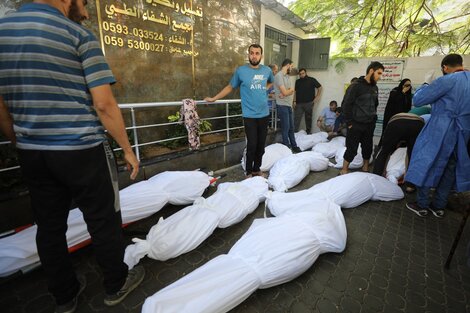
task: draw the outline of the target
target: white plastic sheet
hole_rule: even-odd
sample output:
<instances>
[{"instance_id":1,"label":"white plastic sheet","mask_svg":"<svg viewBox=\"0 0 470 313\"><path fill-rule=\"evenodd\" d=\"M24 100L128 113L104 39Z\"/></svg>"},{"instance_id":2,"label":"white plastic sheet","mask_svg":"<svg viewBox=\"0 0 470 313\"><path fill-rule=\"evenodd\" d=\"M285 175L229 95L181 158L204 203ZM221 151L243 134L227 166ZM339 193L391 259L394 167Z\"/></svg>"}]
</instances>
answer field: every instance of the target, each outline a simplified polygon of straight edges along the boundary
<instances>
[{"instance_id":1,"label":"white plastic sheet","mask_svg":"<svg viewBox=\"0 0 470 313\"><path fill-rule=\"evenodd\" d=\"M0 239L0 277L8 276L23 268L27 267L39 261L35 238L38 226L34 225L14 235ZM83 219L83 215L79 209L71 210L67 221L68 229L66 235L69 248L90 238L90 237Z\"/></svg>"},{"instance_id":2,"label":"white plastic sheet","mask_svg":"<svg viewBox=\"0 0 470 313\"><path fill-rule=\"evenodd\" d=\"M257 274L240 259L224 254L213 259L201 267L190 273L146 299L142 308L142 313L215 313L228 312L242 302L258 288L260 284Z\"/></svg>"},{"instance_id":3,"label":"white plastic sheet","mask_svg":"<svg viewBox=\"0 0 470 313\"><path fill-rule=\"evenodd\" d=\"M127 246L125 254L125 261L129 268L133 268L138 263L140 259L147 255L151 258L163 261L193 250L212 234L216 227L225 228L241 221L258 207L260 199L264 199L268 191L266 179L259 177L253 177L237 183L226 183L219 185L217 192L207 199L199 198L195 201L194 205L184 208L166 219L160 218L159 222L151 228L145 240L134 238L134 244Z\"/></svg>"},{"instance_id":4,"label":"white plastic sheet","mask_svg":"<svg viewBox=\"0 0 470 313\"><path fill-rule=\"evenodd\" d=\"M373 174L363 173L367 175L374 189L374 193L371 200L378 201L391 201L400 199L404 198L404 194L402 189L398 185L391 182L385 178L381 176Z\"/></svg>"},{"instance_id":5,"label":"white plastic sheet","mask_svg":"<svg viewBox=\"0 0 470 313\"><path fill-rule=\"evenodd\" d=\"M35 240L37 230L37 226L35 225L14 235L0 239L0 277L8 276L25 267L39 261Z\"/></svg>"},{"instance_id":6,"label":"white plastic sheet","mask_svg":"<svg viewBox=\"0 0 470 313\"><path fill-rule=\"evenodd\" d=\"M362 167L363 166L363 162L362 151L360 145L359 145L357 153L352 162L351 161L348 168L351 169L358 169ZM341 147L336 151L335 158L336 164L332 165L338 169L343 167L344 156L345 150L346 152L346 147Z\"/></svg>"},{"instance_id":7,"label":"white plastic sheet","mask_svg":"<svg viewBox=\"0 0 470 313\"><path fill-rule=\"evenodd\" d=\"M291 216L302 219L307 223L311 224L315 232L315 235L321 244L320 253L332 252L337 253L343 252L346 246L347 234L347 230L343 214L340 207L336 204L330 201L314 200L309 199L310 203L304 204L306 205L294 207L288 210L284 210L285 212L279 216Z\"/></svg>"},{"instance_id":8,"label":"white plastic sheet","mask_svg":"<svg viewBox=\"0 0 470 313\"><path fill-rule=\"evenodd\" d=\"M405 174L406 167L406 163L407 149L405 148L398 148L390 157L386 169L386 175L387 179L393 183L398 184L398 180Z\"/></svg>"},{"instance_id":9,"label":"white plastic sheet","mask_svg":"<svg viewBox=\"0 0 470 313\"><path fill-rule=\"evenodd\" d=\"M144 313L173 313L180 312L205 313L226 312L245 300L248 296L258 288L266 288L289 281L299 276L313 264L320 254L330 251L339 252L344 250L346 242L346 230L344 218L338 205L331 203L318 207L309 206L294 212L288 212L279 217L255 220L250 228L232 248L228 254L220 256L210 261L198 269L146 299L142 311Z\"/></svg>"},{"instance_id":10,"label":"white plastic sheet","mask_svg":"<svg viewBox=\"0 0 470 313\"><path fill-rule=\"evenodd\" d=\"M119 192L120 198L121 212L123 223L126 224L149 216L157 212L167 204L169 196L163 189L146 180L131 185L123 189Z\"/></svg>"},{"instance_id":11,"label":"white plastic sheet","mask_svg":"<svg viewBox=\"0 0 470 313\"><path fill-rule=\"evenodd\" d=\"M152 227L144 240L136 238L133 239L134 244L128 246L126 249L124 260L127 265L132 268L136 265L141 258L147 255L151 258L164 261L177 256L194 249L213 233L218 224L219 217L214 211L205 209L205 205L195 204L179 211L166 219L160 218L157 224Z\"/></svg>"},{"instance_id":12,"label":"white plastic sheet","mask_svg":"<svg viewBox=\"0 0 470 313\"><path fill-rule=\"evenodd\" d=\"M201 171L186 171L184 172L163 172L147 180L132 185L120 191L121 216L124 224L145 218L157 212L169 201L174 204L189 204L201 196L205 189L209 186L211 177ZM14 235L0 239L0 277L7 276L21 269L39 261L35 240L37 229L35 225ZM81 211L77 208L70 211L68 219L67 241L69 248L90 239Z\"/></svg>"},{"instance_id":13,"label":"white plastic sheet","mask_svg":"<svg viewBox=\"0 0 470 313\"><path fill-rule=\"evenodd\" d=\"M336 154L339 149L345 146L345 137L339 136L332 139L328 142L318 144L313 147L312 151L320 153L325 157L328 158L333 158Z\"/></svg>"},{"instance_id":14,"label":"white plastic sheet","mask_svg":"<svg viewBox=\"0 0 470 313\"><path fill-rule=\"evenodd\" d=\"M270 210L271 214L275 216L279 216L291 210L308 205L315 201L315 193L310 189L307 189L299 191L285 193L287 192L274 191L269 193L266 202L266 207ZM325 199L323 196L320 201L324 201Z\"/></svg>"},{"instance_id":15,"label":"white plastic sheet","mask_svg":"<svg viewBox=\"0 0 470 313\"><path fill-rule=\"evenodd\" d=\"M310 171L310 163L306 160L302 158L297 158L296 155L292 155L281 159L277 161L271 169L268 180L269 184L274 190L279 191L286 191L291 188L295 186L303 180L307 176Z\"/></svg>"},{"instance_id":16,"label":"white plastic sheet","mask_svg":"<svg viewBox=\"0 0 470 313\"><path fill-rule=\"evenodd\" d=\"M275 162L287 156L292 155L292 151L288 147L284 145L279 143L268 145L265 149L265 153L263 154L261 167L260 168L261 171L265 172L269 171ZM245 166L246 154L246 150L245 148L241 162L242 168L246 170Z\"/></svg>"},{"instance_id":17,"label":"white plastic sheet","mask_svg":"<svg viewBox=\"0 0 470 313\"><path fill-rule=\"evenodd\" d=\"M335 177L309 188L314 192L325 197L343 208L351 208L356 207L370 199L375 200L388 201L401 199L404 197L403 190L383 177L374 174L361 172L355 172Z\"/></svg>"},{"instance_id":18,"label":"white plastic sheet","mask_svg":"<svg viewBox=\"0 0 470 313\"><path fill-rule=\"evenodd\" d=\"M265 197L268 192L268 185L266 179L259 177L253 177L237 183L223 183L218 186L217 192L205 200L207 206L218 214L219 218L218 225L219 228L225 228L240 222L249 214L250 214L258 207L259 203L265 200Z\"/></svg>"},{"instance_id":19,"label":"white plastic sheet","mask_svg":"<svg viewBox=\"0 0 470 313\"><path fill-rule=\"evenodd\" d=\"M314 171L315 172L327 170L329 164L329 160L326 158L320 153L315 152L311 151L306 151L297 154L294 156L298 159L302 159L305 160L309 163L310 167L310 171Z\"/></svg>"},{"instance_id":20,"label":"white plastic sheet","mask_svg":"<svg viewBox=\"0 0 470 313\"><path fill-rule=\"evenodd\" d=\"M297 145L302 151L305 151L310 149L316 145L316 144L324 142L328 142L328 134L325 132L319 132L312 134L308 135L305 131L306 130L300 130L300 131L294 134Z\"/></svg>"},{"instance_id":21,"label":"white plastic sheet","mask_svg":"<svg viewBox=\"0 0 470 313\"><path fill-rule=\"evenodd\" d=\"M150 183L157 189L162 190L168 195L168 202L175 205L187 205L193 203L195 199L201 196L210 183L211 177L205 173L200 171L167 171L156 175L147 180Z\"/></svg>"},{"instance_id":22,"label":"white plastic sheet","mask_svg":"<svg viewBox=\"0 0 470 313\"><path fill-rule=\"evenodd\" d=\"M146 299L142 313L205 312L226 312L245 300L256 288L266 288L292 280L301 274L311 266L322 252L341 252L345 249L347 234L345 222L339 205L346 207L354 207L370 199L387 201L403 198L403 193L396 185L377 175L357 172L333 178L306 190L291 193L275 192L270 193L267 198L267 206L276 217L255 220L245 235L235 244L227 255L222 255L207 263L198 269Z\"/></svg>"}]
</instances>

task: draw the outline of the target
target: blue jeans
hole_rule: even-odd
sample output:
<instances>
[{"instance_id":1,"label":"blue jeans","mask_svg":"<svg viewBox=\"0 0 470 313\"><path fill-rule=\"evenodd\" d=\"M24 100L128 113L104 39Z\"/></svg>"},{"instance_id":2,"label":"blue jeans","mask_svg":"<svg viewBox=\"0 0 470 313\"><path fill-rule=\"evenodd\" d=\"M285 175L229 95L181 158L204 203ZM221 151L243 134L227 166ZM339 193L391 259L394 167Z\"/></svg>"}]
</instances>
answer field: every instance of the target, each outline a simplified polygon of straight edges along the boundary
<instances>
[{"instance_id":1,"label":"blue jeans","mask_svg":"<svg viewBox=\"0 0 470 313\"><path fill-rule=\"evenodd\" d=\"M282 138L283 144L287 146L292 148L297 147L294 134L294 127L293 112L292 107L280 105L277 105L277 109L278 115L280 119L281 124Z\"/></svg>"},{"instance_id":2,"label":"blue jeans","mask_svg":"<svg viewBox=\"0 0 470 313\"><path fill-rule=\"evenodd\" d=\"M456 157L453 152L448 161L447 165L439 182L435 189L433 203L433 207L436 209L443 209L446 207L448 196L455 182ZM430 187L417 187L417 201L418 205L422 208L429 208L430 202L429 195L430 191Z\"/></svg>"}]
</instances>

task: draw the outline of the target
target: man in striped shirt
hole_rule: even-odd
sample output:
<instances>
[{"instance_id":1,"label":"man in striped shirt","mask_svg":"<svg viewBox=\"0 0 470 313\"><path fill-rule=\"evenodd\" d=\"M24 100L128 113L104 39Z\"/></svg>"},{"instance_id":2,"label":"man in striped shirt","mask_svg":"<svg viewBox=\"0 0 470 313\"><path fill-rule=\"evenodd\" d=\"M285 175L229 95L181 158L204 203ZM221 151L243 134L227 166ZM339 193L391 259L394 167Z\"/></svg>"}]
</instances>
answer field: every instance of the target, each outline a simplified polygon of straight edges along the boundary
<instances>
[{"instance_id":1,"label":"man in striped shirt","mask_svg":"<svg viewBox=\"0 0 470 313\"><path fill-rule=\"evenodd\" d=\"M49 289L57 303L56 312L75 312L78 296L86 285L84 278L75 274L68 254L66 237L68 213L73 200L83 213L94 247L97 261L102 269L106 294L104 301L106 305L116 305L144 279L144 268L137 267L130 271L123 261L124 247L122 236L117 175L113 153L106 139L104 128L112 136L123 150L131 178L135 179L138 172L139 163L129 143L121 113L110 87L116 81L93 34L81 26L80 22L88 17L85 0L37 0L23 6L19 10L0 19L0 129L17 148L22 172L30 192L35 220L38 227L36 241L40 259L47 277Z\"/></svg>"}]
</instances>

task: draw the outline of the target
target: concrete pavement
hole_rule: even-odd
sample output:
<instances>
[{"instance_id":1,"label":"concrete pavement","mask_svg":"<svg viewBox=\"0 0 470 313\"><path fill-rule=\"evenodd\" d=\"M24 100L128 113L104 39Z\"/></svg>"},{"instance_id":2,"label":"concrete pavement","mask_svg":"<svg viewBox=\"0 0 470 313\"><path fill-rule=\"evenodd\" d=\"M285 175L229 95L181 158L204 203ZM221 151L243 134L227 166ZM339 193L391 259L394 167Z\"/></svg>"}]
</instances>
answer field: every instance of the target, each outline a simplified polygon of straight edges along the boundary
<instances>
[{"instance_id":1,"label":"concrete pavement","mask_svg":"<svg viewBox=\"0 0 470 313\"><path fill-rule=\"evenodd\" d=\"M330 253L321 255L312 267L297 279L279 286L257 291L231 312L236 313L288 312L295 313L318 312L401 312L418 313L423 312L457 313L470 312L470 268L467 264L467 248L470 241L470 224L466 226L449 271L443 268L462 215L449 210L442 220L431 216L421 218L405 209L405 200L389 202L368 202L356 208L343 210L348 232L347 249L341 254ZM255 218L263 218L265 204L261 204L256 211L240 223L225 229L216 229L210 238L193 251L174 259L163 262L145 258L141 261L147 272L144 282L122 303L110 309L103 304L102 276L94 259L91 246L71 254L78 272L87 277L87 287L79 301L78 313L113 312L140 312L144 299L220 254L227 253L232 246L244 233ZM53 312L55 306L52 298L48 293L43 272L40 268L27 274L0 280L0 307L2 313L39 312ZM148 218L129 226L125 231L125 236L129 243L133 236L142 237L157 222L160 216L169 216L183 207L166 206L163 210ZM339 171L331 168L324 172L312 173L291 191L304 189L335 176ZM227 175L220 182L243 180L243 172L239 166L226 171ZM209 187L204 197L216 191L216 187ZM414 195L407 195L410 201L414 199Z\"/></svg>"}]
</instances>

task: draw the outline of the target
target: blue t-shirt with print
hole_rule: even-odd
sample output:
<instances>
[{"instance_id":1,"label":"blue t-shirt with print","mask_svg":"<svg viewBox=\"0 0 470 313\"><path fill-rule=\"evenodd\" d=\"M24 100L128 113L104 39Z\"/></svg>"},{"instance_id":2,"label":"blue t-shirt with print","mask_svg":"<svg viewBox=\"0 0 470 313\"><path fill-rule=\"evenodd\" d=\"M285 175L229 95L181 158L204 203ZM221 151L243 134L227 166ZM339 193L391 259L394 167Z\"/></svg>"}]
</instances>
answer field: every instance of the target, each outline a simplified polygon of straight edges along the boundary
<instances>
[{"instance_id":1,"label":"blue t-shirt with print","mask_svg":"<svg viewBox=\"0 0 470 313\"><path fill-rule=\"evenodd\" d=\"M267 83L271 83L274 81L274 77L270 68L260 64L258 68L252 68L250 65L246 64L245 65L238 67L231 79L230 84L234 89L240 87L241 100L242 106L242 116L249 118L262 118L269 115L269 110L266 104L268 99L267 94Z\"/></svg>"}]
</instances>

